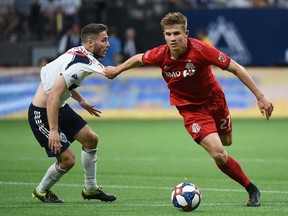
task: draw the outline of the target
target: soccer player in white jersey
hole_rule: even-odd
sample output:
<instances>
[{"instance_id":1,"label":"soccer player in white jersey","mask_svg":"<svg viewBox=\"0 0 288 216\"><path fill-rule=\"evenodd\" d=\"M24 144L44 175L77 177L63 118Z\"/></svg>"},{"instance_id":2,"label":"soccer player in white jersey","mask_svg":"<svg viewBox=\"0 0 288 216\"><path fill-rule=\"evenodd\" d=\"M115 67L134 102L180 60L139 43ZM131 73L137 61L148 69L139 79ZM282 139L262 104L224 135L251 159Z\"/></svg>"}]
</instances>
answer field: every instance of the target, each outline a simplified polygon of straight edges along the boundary
<instances>
[{"instance_id":1,"label":"soccer player in white jersey","mask_svg":"<svg viewBox=\"0 0 288 216\"><path fill-rule=\"evenodd\" d=\"M64 202L51 191L52 186L59 181L61 177L69 171L75 165L75 156L69 144L76 140L82 144L81 159L84 172L84 187L82 191L82 195L84 199L97 199L103 201L116 201L115 195L106 194L97 184L96 178L97 158L96 154L98 141L98 136L88 125L86 121L73 110L65 101L70 97L74 99L85 109L92 115L98 117L101 112L83 98L76 89L80 85L84 78L91 74L96 73L102 74L104 67L96 58L103 58L109 46L107 31L107 26L100 24L96 24L92 23L84 27L81 32L82 46L76 47L71 49L41 69L41 82L29 108L28 115L30 126L36 138L42 147L46 150L48 157L55 157L57 161L49 167L41 181L32 193L32 197L47 203L60 203Z\"/></svg>"}]
</instances>

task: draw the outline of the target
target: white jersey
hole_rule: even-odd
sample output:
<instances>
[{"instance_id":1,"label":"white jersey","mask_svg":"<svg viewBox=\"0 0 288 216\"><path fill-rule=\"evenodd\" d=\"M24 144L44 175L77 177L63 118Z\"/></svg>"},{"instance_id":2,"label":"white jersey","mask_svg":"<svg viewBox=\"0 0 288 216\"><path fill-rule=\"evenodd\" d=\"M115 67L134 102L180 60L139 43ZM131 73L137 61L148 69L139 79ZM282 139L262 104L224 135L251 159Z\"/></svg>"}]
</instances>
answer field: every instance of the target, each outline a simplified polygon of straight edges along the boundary
<instances>
[{"instance_id":1,"label":"white jersey","mask_svg":"<svg viewBox=\"0 0 288 216\"><path fill-rule=\"evenodd\" d=\"M66 83L67 89L61 97L60 100L61 106L63 106L68 98L71 97L71 90L80 86L85 77L93 73L98 73L103 74L104 67L93 55L93 54L85 49L84 46L74 47L63 54L53 61L49 63L41 69L41 81L47 94L48 94L55 82L61 74L64 78Z\"/></svg>"}]
</instances>

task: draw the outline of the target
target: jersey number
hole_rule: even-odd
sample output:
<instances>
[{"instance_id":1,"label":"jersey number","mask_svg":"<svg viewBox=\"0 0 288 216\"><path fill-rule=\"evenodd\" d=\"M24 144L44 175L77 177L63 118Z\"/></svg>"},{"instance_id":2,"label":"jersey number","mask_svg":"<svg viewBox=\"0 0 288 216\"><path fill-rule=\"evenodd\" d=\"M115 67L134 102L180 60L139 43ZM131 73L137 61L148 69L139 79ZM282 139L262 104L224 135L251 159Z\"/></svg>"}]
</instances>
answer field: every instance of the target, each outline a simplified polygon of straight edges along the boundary
<instances>
[{"instance_id":1,"label":"jersey number","mask_svg":"<svg viewBox=\"0 0 288 216\"><path fill-rule=\"evenodd\" d=\"M223 130L228 129L230 128L231 120L230 115L228 115L226 119L221 119L221 124L220 129L225 129Z\"/></svg>"}]
</instances>

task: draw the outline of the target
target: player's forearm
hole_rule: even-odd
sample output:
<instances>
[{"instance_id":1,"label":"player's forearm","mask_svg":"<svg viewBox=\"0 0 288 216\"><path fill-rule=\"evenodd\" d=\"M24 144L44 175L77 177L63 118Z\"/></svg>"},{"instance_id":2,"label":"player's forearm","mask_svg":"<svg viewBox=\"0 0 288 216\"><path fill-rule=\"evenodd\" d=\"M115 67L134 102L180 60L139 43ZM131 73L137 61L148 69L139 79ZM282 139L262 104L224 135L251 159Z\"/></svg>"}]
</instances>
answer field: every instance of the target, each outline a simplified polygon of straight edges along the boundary
<instances>
[{"instance_id":1,"label":"player's forearm","mask_svg":"<svg viewBox=\"0 0 288 216\"><path fill-rule=\"evenodd\" d=\"M258 100L259 100L264 97L264 95L261 90L257 87L257 85L250 75L245 71L245 72L242 71L236 74L236 75L250 90L255 96L257 99Z\"/></svg>"},{"instance_id":2,"label":"player's forearm","mask_svg":"<svg viewBox=\"0 0 288 216\"><path fill-rule=\"evenodd\" d=\"M258 101L264 97L264 95L248 72L246 70L244 67L231 60L228 70L236 76L237 76L240 81L248 87L250 91L254 94Z\"/></svg>"},{"instance_id":3,"label":"player's forearm","mask_svg":"<svg viewBox=\"0 0 288 216\"><path fill-rule=\"evenodd\" d=\"M49 125L49 129L52 130L57 130L58 132L58 115L60 103L60 97L58 97L54 94L53 93L49 93L48 95L47 102L47 116Z\"/></svg>"},{"instance_id":4,"label":"player's forearm","mask_svg":"<svg viewBox=\"0 0 288 216\"><path fill-rule=\"evenodd\" d=\"M73 89L71 92L72 98L76 100L80 105L81 101L85 100L84 99L77 90Z\"/></svg>"},{"instance_id":5,"label":"player's forearm","mask_svg":"<svg viewBox=\"0 0 288 216\"><path fill-rule=\"evenodd\" d=\"M133 56L127 60L123 63L117 66L116 69L118 74L122 73L124 71L128 70L132 68L138 67L138 66L142 65L142 58L143 54L141 53L142 54L137 54Z\"/></svg>"}]
</instances>

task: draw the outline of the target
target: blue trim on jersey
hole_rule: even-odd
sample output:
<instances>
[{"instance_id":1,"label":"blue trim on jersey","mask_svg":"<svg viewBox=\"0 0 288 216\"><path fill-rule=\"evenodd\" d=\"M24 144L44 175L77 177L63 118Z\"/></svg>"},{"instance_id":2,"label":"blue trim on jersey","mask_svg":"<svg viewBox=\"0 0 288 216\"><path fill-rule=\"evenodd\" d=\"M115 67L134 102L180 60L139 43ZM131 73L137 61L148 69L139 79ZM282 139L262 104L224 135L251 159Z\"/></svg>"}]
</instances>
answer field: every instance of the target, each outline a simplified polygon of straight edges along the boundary
<instances>
[{"instance_id":1,"label":"blue trim on jersey","mask_svg":"<svg viewBox=\"0 0 288 216\"><path fill-rule=\"evenodd\" d=\"M71 66L74 64L78 63L91 64L91 62L89 58L85 55L81 54L83 53L78 53L76 52L75 56L74 54L74 59L69 63L65 69L66 70Z\"/></svg>"}]
</instances>

